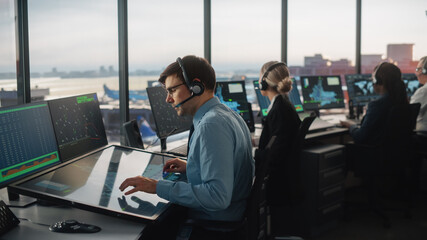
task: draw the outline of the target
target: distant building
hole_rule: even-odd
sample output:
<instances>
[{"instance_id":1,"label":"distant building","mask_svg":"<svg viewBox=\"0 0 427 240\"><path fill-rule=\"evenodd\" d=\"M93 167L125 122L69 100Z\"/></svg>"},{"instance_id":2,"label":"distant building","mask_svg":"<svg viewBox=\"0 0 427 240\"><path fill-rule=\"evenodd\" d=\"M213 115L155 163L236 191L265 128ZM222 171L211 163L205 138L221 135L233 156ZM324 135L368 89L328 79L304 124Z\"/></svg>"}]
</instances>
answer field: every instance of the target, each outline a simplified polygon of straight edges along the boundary
<instances>
[{"instance_id":1,"label":"distant building","mask_svg":"<svg viewBox=\"0 0 427 240\"><path fill-rule=\"evenodd\" d=\"M413 48L414 44L388 44L387 47L387 58L391 61L399 65L403 65L412 61L413 61Z\"/></svg>"}]
</instances>

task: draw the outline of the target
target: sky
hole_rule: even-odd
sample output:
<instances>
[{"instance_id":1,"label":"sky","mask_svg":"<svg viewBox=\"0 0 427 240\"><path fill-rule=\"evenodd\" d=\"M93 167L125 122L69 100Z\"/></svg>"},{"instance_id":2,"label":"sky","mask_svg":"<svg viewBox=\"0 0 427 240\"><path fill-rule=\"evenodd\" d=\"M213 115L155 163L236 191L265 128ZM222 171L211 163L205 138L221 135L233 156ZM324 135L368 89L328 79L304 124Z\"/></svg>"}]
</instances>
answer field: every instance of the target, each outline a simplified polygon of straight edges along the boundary
<instances>
[{"instance_id":1,"label":"sky","mask_svg":"<svg viewBox=\"0 0 427 240\"><path fill-rule=\"evenodd\" d=\"M117 0L28 0L29 26L30 70L37 72L46 72L55 67L60 71L78 71L99 69L100 66L113 66L117 70L118 60ZM161 70L179 56L191 54L203 56L203 0L161 0L157 1L143 0L128 0L129 46L129 67L132 72L137 69L152 70ZM217 0L211 1L212 57L212 64L217 71L231 71L237 69L259 69L263 63L272 60L280 60L281 8L281 0ZM355 45L356 1L328 0L288 0L288 66L303 65L304 57L319 53L330 60L349 59L354 63L355 53ZM427 54L427 32L422 30L427 28L427 1L423 0L390 1L386 0L362 0L362 54L386 54L386 46L390 43L414 43L414 61ZM15 66L15 44L13 0L0 0L0 72L14 71Z\"/></svg>"}]
</instances>

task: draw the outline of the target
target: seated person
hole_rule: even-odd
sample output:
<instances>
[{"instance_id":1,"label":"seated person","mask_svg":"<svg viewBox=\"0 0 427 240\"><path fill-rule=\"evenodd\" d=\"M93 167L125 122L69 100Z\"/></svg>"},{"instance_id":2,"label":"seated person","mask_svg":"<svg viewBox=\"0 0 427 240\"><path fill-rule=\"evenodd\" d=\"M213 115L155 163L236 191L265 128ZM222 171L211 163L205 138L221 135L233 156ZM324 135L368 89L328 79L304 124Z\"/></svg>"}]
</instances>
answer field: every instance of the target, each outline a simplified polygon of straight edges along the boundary
<instances>
[{"instance_id":1,"label":"seated person","mask_svg":"<svg viewBox=\"0 0 427 240\"><path fill-rule=\"evenodd\" d=\"M417 120L416 131L419 132L423 132L426 136L427 134L427 84L426 86L427 78L427 56L423 56L420 60L417 66L416 71L415 73L418 79L419 83L423 85L423 86L416 90L414 94L411 98L410 103L420 103L421 105L419 114Z\"/></svg>"},{"instance_id":2,"label":"seated person","mask_svg":"<svg viewBox=\"0 0 427 240\"><path fill-rule=\"evenodd\" d=\"M293 105L288 98L288 94L292 88L292 83L288 68L285 63L274 61L270 61L263 65L260 72L260 86L261 94L268 97L271 103L268 109L268 113L263 124L263 128L259 142L259 148L255 151L256 166L258 165L266 151L265 148L272 136L276 136L276 140L271 148L271 168L270 177L267 186L267 197L269 205L281 205L296 201L296 189L300 186L297 182L299 169L298 164L289 157L292 150L292 144L296 137L301 122L297 113Z\"/></svg>"},{"instance_id":3,"label":"seated person","mask_svg":"<svg viewBox=\"0 0 427 240\"><path fill-rule=\"evenodd\" d=\"M126 179L120 186L120 191L133 187L124 194L126 195L139 191L155 194L171 202L188 208L188 218L201 221L220 222L230 224L242 222L246 208L247 199L250 194L254 172L254 161L252 155L252 150L250 132L242 117L226 106L220 103L218 99L214 97L214 90L216 82L214 69L205 59L194 56L186 56L182 60L179 58L168 66L160 76L159 80L165 87L167 94L166 101L174 107L179 116L188 115L193 117L193 131L190 131L188 156L186 161L177 158L169 160L164 166L164 172L178 172L187 176L187 182L162 180L158 181L141 176ZM228 231L214 230L209 226L193 226L190 239L234 239L239 230Z\"/></svg>"},{"instance_id":4,"label":"seated person","mask_svg":"<svg viewBox=\"0 0 427 240\"><path fill-rule=\"evenodd\" d=\"M376 66L372 75L374 90L377 94L382 96L378 99L373 101L368 104L367 110L365 115L361 122L360 126L350 121L342 121L340 122L342 126L349 128L349 132L355 143L371 144L378 143L382 135L386 120L389 112L393 106L401 104L408 104L408 102L405 85L402 79L402 74L400 70L395 64L384 62Z\"/></svg>"}]
</instances>

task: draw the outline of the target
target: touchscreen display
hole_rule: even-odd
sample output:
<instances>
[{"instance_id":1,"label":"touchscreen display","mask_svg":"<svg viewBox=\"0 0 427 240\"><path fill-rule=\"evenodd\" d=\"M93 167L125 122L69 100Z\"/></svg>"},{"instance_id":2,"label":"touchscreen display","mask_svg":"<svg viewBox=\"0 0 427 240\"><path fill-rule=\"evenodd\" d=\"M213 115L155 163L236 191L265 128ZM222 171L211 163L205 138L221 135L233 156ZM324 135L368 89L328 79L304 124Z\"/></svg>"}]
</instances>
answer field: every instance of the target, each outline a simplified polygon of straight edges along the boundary
<instances>
[{"instance_id":1,"label":"touchscreen display","mask_svg":"<svg viewBox=\"0 0 427 240\"><path fill-rule=\"evenodd\" d=\"M162 170L164 162L171 158L163 155L149 153L117 146L111 146L69 164L19 184L16 187L28 193L35 193L37 197L42 196L52 197L72 203L77 203L103 210L107 210L110 214L115 213L153 220L163 212L168 201L158 197L156 194L151 194L139 192L126 196L119 189L120 184L127 178L142 175L159 180L163 178Z\"/></svg>"}]
</instances>

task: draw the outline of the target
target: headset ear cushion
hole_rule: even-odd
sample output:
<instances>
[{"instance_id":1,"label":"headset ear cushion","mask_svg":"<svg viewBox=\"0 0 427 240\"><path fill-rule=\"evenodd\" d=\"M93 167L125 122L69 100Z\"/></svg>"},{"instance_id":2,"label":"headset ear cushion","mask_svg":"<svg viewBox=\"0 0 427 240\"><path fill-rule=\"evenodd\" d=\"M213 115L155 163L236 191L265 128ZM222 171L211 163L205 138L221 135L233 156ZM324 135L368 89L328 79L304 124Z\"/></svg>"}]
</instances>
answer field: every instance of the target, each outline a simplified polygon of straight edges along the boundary
<instances>
[{"instance_id":1,"label":"headset ear cushion","mask_svg":"<svg viewBox=\"0 0 427 240\"><path fill-rule=\"evenodd\" d=\"M204 87L200 80L196 78L197 79L194 79L192 83L191 90L195 96L197 96L202 95L204 91Z\"/></svg>"},{"instance_id":2,"label":"headset ear cushion","mask_svg":"<svg viewBox=\"0 0 427 240\"><path fill-rule=\"evenodd\" d=\"M268 84L265 79L262 79L261 84L261 89L259 89L264 91L267 90L268 86Z\"/></svg>"}]
</instances>

